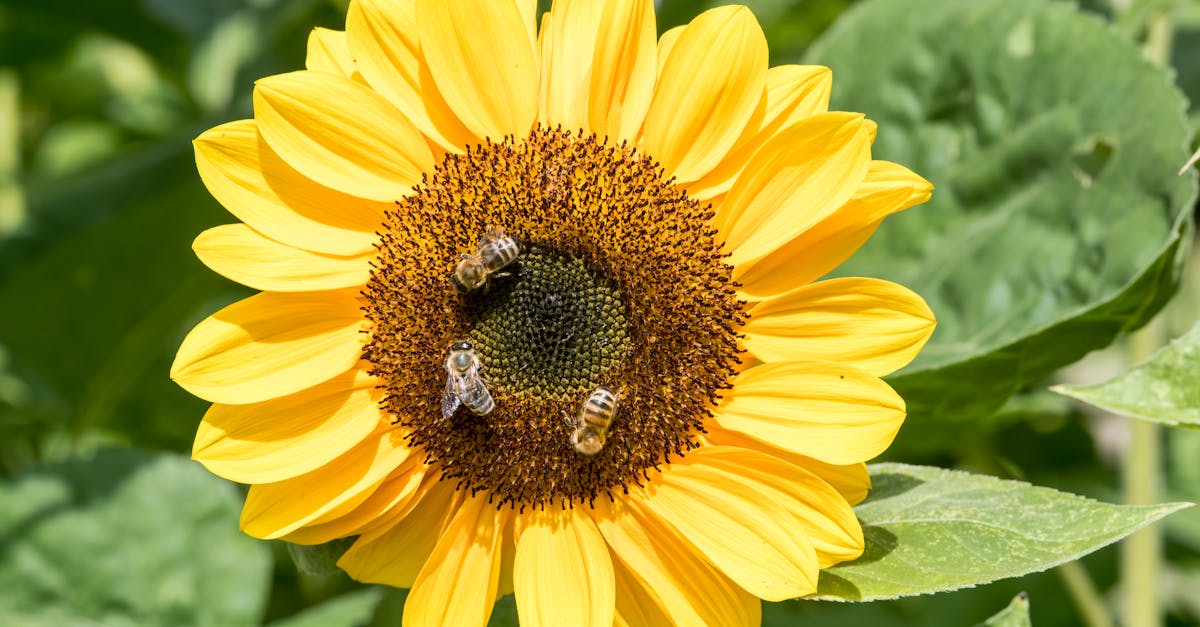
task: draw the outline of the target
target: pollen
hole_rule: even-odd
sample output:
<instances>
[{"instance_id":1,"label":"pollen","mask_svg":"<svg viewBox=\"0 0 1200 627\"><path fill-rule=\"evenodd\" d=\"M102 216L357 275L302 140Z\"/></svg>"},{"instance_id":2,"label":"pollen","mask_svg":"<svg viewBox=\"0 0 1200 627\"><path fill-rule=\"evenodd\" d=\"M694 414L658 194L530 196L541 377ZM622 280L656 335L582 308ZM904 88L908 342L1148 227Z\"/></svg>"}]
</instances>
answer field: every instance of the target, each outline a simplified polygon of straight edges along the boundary
<instances>
[{"instance_id":1,"label":"pollen","mask_svg":"<svg viewBox=\"0 0 1200 627\"><path fill-rule=\"evenodd\" d=\"M658 466L695 448L703 423L730 383L739 360L740 328L746 316L711 220L712 212L665 177L659 164L624 144L614 145L594 135L538 127L525 138L510 137L470 147L465 154L450 154L387 214L378 244L379 254L364 292L370 335L362 353L384 394L383 407L446 478L470 493L484 492L497 506L508 503L521 507L590 502L644 483ZM444 419L440 410L448 376L443 366L451 342L468 337L477 349L484 379L497 407L489 416L478 416L463 408ZM518 240L522 253L504 272L489 276L484 285L463 295L450 279L461 256L474 254L482 234L497 227ZM602 449L594 455L580 455L570 441L582 403L600 385L618 392L618 409Z\"/></svg>"}]
</instances>

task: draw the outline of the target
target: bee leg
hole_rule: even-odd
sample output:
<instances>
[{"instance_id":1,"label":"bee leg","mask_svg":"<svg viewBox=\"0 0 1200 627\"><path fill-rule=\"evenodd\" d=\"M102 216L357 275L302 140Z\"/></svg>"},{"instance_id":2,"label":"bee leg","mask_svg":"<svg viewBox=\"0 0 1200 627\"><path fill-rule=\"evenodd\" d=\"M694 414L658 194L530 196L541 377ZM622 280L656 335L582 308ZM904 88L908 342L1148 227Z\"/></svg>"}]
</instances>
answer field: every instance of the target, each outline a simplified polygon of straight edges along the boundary
<instances>
[{"instance_id":1,"label":"bee leg","mask_svg":"<svg viewBox=\"0 0 1200 627\"><path fill-rule=\"evenodd\" d=\"M576 422L565 410L561 410L561 415L565 426L574 428L576 426Z\"/></svg>"}]
</instances>

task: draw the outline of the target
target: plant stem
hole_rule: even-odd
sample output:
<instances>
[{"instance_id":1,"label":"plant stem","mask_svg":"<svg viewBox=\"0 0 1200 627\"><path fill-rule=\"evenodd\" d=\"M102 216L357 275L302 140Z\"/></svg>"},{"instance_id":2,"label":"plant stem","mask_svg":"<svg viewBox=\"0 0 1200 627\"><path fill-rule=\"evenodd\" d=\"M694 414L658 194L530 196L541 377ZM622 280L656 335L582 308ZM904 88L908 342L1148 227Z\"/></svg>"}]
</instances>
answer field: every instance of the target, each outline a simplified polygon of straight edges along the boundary
<instances>
[{"instance_id":1,"label":"plant stem","mask_svg":"<svg viewBox=\"0 0 1200 627\"><path fill-rule=\"evenodd\" d=\"M1163 561L1163 544L1159 525L1151 525L1130 535L1121 544L1122 585L1125 627L1157 627L1162 624L1162 609L1159 594ZM1160 426L1147 421L1130 420L1129 450L1124 462L1123 489L1126 503L1140 505L1157 503L1161 497L1162 470ZM1165 9L1151 13L1147 21L1147 38L1143 48L1148 58L1162 67L1169 67L1173 32L1172 14ZM1152 321L1130 339L1130 361L1135 364L1145 361L1162 345L1163 333L1162 317Z\"/></svg>"},{"instance_id":2,"label":"plant stem","mask_svg":"<svg viewBox=\"0 0 1200 627\"><path fill-rule=\"evenodd\" d=\"M1114 623L1108 609L1087 572L1078 560L1061 565L1056 569L1066 586L1081 614L1085 624L1089 627L1114 627Z\"/></svg>"},{"instance_id":3,"label":"plant stem","mask_svg":"<svg viewBox=\"0 0 1200 627\"><path fill-rule=\"evenodd\" d=\"M1156 627L1161 625L1162 610L1159 595L1162 566L1162 540L1159 525L1150 525L1128 536L1121 545L1122 581L1124 616L1123 624L1127 627ZM1159 503L1161 495L1161 464L1160 427L1152 422L1132 418L1129 422L1129 448L1124 462L1123 489L1126 503L1136 505ZM1146 360L1160 344L1161 318L1152 322L1131 337L1130 345L1131 361L1135 364Z\"/></svg>"}]
</instances>

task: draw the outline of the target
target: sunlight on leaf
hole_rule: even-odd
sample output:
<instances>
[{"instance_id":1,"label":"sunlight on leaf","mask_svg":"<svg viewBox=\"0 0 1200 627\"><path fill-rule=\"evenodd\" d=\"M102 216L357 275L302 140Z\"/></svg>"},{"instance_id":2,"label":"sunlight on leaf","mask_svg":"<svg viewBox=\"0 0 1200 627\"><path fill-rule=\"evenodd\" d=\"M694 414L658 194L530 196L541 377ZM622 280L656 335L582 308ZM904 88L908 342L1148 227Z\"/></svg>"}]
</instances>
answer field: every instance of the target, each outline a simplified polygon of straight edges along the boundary
<instances>
[{"instance_id":1,"label":"sunlight on leaf","mask_svg":"<svg viewBox=\"0 0 1200 627\"><path fill-rule=\"evenodd\" d=\"M1052 387L1054 391L1115 413L1175 427L1200 428L1200 323L1185 335L1161 350L1149 360L1118 376L1105 382L1093 385L1063 385Z\"/></svg>"},{"instance_id":2,"label":"sunlight on leaf","mask_svg":"<svg viewBox=\"0 0 1200 627\"><path fill-rule=\"evenodd\" d=\"M1172 503L1149 506L1114 505L1023 483L939 468L898 464L870 465L873 487L869 499L855 508L867 541L863 557L822 571L816 599L869 601L958 589L1041 571L1097 550L1189 504Z\"/></svg>"},{"instance_id":3,"label":"sunlight on leaf","mask_svg":"<svg viewBox=\"0 0 1200 627\"><path fill-rule=\"evenodd\" d=\"M811 49L808 61L831 66L835 75L832 108L862 111L880 123L873 157L901 162L930 179L936 187L931 201L885 221L873 238L838 274L876 276L898 281L924 296L939 319L937 332L912 366L888 379L908 402L910 421L898 446L952 446L962 434L957 425L978 426L1011 395L1149 319L1169 299L1177 286L1191 233L1190 210L1196 191L1195 177L1175 174L1190 154L1184 100L1167 72L1146 61L1138 48L1098 18L1064 3L1017 1L873 0L854 5Z\"/></svg>"}]
</instances>

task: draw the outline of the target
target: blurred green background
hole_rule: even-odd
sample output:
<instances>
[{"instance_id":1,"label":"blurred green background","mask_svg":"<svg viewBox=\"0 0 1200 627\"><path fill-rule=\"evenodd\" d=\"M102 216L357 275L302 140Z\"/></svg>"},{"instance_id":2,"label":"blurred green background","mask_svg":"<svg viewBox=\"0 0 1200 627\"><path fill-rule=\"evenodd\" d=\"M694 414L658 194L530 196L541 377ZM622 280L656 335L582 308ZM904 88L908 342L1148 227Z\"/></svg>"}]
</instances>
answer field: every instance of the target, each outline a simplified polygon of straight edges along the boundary
<instances>
[{"instance_id":1,"label":"blurred green background","mask_svg":"<svg viewBox=\"0 0 1200 627\"><path fill-rule=\"evenodd\" d=\"M251 115L250 94L254 79L303 67L306 39L312 26L343 29L346 2L337 0L1 0L0 5L0 625L397 625L404 593L357 585L340 574L314 575L298 572L284 544L251 541L236 530L239 488L208 475L185 457L206 404L174 385L166 374L180 339L202 317L251 293L204 268L189 250L192 239L207 227L234 221L204 190L195 172L190 140L209 126ZM906 447L907 426L888 459L961 468L1029 481L1117 503L1123 420L1086 414L1039 382L1008 401L983 430L951 443ZM972 625L1000 611L1018 591L1028 592L1036 625L1073 625L1080 621L1057 573L1049 572L955 593L865 605L793 602L765 606L764 624ZM1112 23L1115 36L1137 43L1146 35L1146 15L1171 10L1175 80L1192 102L1200 101L1200 6L1193 2L1143 2L1130 9L1094 0L1080 8ZM845 0L763 0L750 3L770 40L772 64L797 62L852 3ZM1200 623L1200 516L1187 512L1166 521L1169 568L1162 591L1174 625ZM1166 435L1168 498L1200 499L1200 432L1171 430ZM1200 311L1200 269L1192 263L1159 328L1164 339L1186 332ZM1129 366L1130 355L1121 342L1053 378L1094 382ZM1116 604L1117 554L1111 547L1085 559L1097 586ZM709 3L666 0L659 9L660 30L688 21ZM510 596L496 611L495 624L516 623Z\"/></svg>"}]
</instances>

